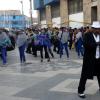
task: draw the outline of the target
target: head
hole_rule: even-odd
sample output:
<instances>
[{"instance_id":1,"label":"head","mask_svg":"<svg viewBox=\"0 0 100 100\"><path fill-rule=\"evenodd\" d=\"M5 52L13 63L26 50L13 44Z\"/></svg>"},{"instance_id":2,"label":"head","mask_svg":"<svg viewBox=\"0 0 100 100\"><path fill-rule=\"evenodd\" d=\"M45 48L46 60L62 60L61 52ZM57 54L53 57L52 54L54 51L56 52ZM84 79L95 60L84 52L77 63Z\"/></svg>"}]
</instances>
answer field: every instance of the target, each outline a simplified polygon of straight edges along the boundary
<instances>
[{"instance_id":1,"label":"head","mask_svg":"<svg viewBox=\"0 0 100 100\"><path fill-rule=\"evenodd\" d=\"M97 35L98 34L100 34L100 22L98 20L97 22L93 22L92 27L92 32Z\"/></svg>"},{"instance_id":2,"label":"head","mask_svg":"<svg viewBox=\"0 0 100 100\"><path fill-rule=\"evenodd\" d=\"M92 26L92 31L95 35L100 34L100 28L93 28Z\"/></svg>"}]
</instances>

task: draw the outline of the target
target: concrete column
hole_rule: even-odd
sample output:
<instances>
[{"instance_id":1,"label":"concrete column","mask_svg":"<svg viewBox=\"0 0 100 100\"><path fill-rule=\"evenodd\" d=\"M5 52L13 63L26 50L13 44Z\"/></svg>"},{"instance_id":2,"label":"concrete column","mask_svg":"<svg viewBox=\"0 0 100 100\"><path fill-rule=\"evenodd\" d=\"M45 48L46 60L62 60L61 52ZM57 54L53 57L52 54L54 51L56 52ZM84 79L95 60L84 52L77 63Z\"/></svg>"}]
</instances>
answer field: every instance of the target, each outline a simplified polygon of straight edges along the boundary
<instances>
[{"instance_id":1,"label":"concrete column","mask_svg":"<svg viewBox=\"0 0 100 100\"><path fill-rule=\"evenodd\" d=\"M51 7L52 6L48 5L46 7L46 22L48 27L52 27L52 20L51 11Z\"/></svg>"},{"instance_id":2,"label":"concrete column","mask_svg":"<svg viewBox=\"0 0 100 100\"><path fill-rule=\"evenodd\" d=\"M91 24L91 0L83 0L83 7L84 19L84 24L85 26L89 24L87 23Z\"/></svg>"},{"instance_id":3,"label":"concrete column","mask_svg":"<svg viewBox=\"0 0 100 100\"><path fill-rule=\"evenodd\" d=\"M69 22L68 23L69 18L68 11L68 0L60 0L60 10L61 22L62 26L68 26Z\"/></svg>"},{"instance_id":4,"label":"concrete column","mask_svg":"<svg viewBox=\"0 0 100 100\"><path fill-rule=\"evenodd\" d=\"M98 0L97 3L97 10L98 8L97 12L98 16L98 21L100 21L100 0Z\"/></svg>"}]
</instances>

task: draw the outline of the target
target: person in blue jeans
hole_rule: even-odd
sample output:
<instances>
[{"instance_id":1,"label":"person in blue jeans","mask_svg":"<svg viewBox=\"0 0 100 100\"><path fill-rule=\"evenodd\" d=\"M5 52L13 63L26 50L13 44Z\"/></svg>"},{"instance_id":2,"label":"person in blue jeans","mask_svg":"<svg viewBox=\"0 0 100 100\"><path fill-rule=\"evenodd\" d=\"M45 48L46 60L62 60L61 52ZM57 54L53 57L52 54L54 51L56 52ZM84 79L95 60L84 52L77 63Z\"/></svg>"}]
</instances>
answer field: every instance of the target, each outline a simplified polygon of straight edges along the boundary
<instances>
[{"instance_id":1,"label":"person in blue jeans","mask_svg":"<svg viewBox=\"0 0 100 100\"><path fill-rule=\"evenodd\" d=\"M6 47L1 47L1 57L3 61L3 65L6 65L7 61L6 57L7 55L6 56L7 50L6 52Z\"/></svg>"},{"instance_id":2,"label":"person in blue jeans","mask_svg":"<svg viewBox=\"0 0 100 100\"><path fill-rule=\"evenodd\" d=\"M22 30L18 32L17 40L17 44L19 49L20 60L21 64L26 62L25 54L25 50L28 37L27 37L26 33Z\"/></svg>"},{"instance_id":3,"label":"person in blue jeans","mask_svg":"<svg viewBox=\"0 0 100 100\"><path fill-rule=\"evenodd\" d=\"M64 48L67 56L67 58L69 58L69 54L68 47L68 43L67 42L65 43L61 43L60 41L60 57L61 59L63 54L63 50Z\"/></svg>"},{"instance_id":4,"label":"person in blue jeans","mask_svg":"<svg viewBox=\"0 0 100 100\"><path fill-rule=\"evenodd\" d=\"M20 59L21 63L27 62L26 61L25 54L25 50L26 44L23 44L23 45L19 47Z\"/></svg>"},{"instance_id":5,"label":"person in blue jeans","mask_svg":"<svg viewBox=\"0 0 100 100\"><path fill-rule=\"evenodd\" d=\"M2 30L0 30L0 48L1 56L3 63L3 65L6 65L7 63L7 54L6 47L11 45L11 42L9 38L6 33Z\"/></svg>"},{"instance_id":6,"label":"person in blue jeans","mask_svg":"<svg viewBox=\"0 0 100 100\"><path fill-rule=\"evenodd\" d=\"M60 44L60 58L61 58L63 54L63 50L64 48L67 56L68 59L69 57L68 44L69 34L68 29L67 31L66 27L62 27L60 30L60 31L58 35L60 42L59 46Z\"/></svg>"},{"instance_id":7,"label":"person in blue jeans","mask_svg":"<svg viewBox=\"0 0 100 100\"><path fill-rule=\"evenodd\" d=\"M84 52L83 44L83 40L82 33L80 29L78 29L78 31L76 35L76 42L75 40L76 44L75 42L76 46L76 51L79 58L81 57L79 56L83 56Z\"/></svg>"}]
</instances>

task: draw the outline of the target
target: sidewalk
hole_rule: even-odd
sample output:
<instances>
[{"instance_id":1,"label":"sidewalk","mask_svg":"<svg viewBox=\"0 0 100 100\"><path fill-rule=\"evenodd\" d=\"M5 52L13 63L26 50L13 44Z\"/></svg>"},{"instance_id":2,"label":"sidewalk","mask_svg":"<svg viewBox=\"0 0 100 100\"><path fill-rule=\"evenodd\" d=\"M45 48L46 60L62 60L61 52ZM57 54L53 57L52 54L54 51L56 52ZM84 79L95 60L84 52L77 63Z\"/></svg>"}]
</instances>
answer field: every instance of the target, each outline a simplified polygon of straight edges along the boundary
<instances>
[{"instance_id":1,"label":"sidewalk","mask_svg":"<svg viewBox=\"0 0 100 100\"><path fill-rule=\"evenodd\" d=\"M77 89L79 81L81 70L82 63L82 59L78 59L75 54L76 53L72 52L70 60L66 60L66 59L65 55L62 60L59 59L57 54L54 60L53 58L49 64L46 60L42 63L40 62L39 58L35 58L31 55L27 55L27 58L28 60L26 64L21 66L18 59L18 55L17 51L13 51L8 54L9 61L9 65L6 67L0 67L0 100L81 100L77 95ZM98 85L96 80L92 81L88 81L87 83L86 90L87 98L84 100L99 100L100 98L100 94L98 90ZM12 54L16 54L15 56Z\"/></svg>"}]
</instances>

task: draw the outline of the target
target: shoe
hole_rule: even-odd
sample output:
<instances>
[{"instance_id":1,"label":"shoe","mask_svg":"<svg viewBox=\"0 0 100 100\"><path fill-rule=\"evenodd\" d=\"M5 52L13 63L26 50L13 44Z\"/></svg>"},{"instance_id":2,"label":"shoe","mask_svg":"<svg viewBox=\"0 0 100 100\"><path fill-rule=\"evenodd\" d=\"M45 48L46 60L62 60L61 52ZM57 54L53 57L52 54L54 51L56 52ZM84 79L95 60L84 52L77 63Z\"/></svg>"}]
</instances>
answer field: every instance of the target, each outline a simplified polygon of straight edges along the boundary
<instances>
[{"instance_id":1,"label":"shoe","mask_svg":"<svg viewBox=\"0 0 100 100\"><path fill-rule=\"evenodd\" d=\"M78 95L79 97L84 99L85 97L86 99L86 95L83 93L78 93Z\"/></svg>"}]
</instances>

